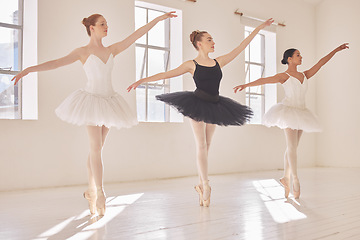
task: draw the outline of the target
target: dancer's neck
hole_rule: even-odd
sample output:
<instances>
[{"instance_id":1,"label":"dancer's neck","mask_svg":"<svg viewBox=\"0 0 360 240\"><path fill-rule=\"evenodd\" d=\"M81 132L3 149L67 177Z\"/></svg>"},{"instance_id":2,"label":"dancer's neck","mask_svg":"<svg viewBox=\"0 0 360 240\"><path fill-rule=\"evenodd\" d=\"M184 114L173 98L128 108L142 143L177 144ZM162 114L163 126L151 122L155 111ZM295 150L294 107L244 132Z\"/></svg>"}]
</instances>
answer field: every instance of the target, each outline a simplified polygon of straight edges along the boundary
<instances>
[{"instance_id":1,"label":"dancer's neck","mask_svg":"<svg viewBox=\"0 0 360 240\"><path fill-rule=\"evenodd\" d=\"M198 59L200 59L205 60L205 61L210 59L211 58L207 55L210 53L204 53L206 52L199 51L197 58Z\"/></svg>"},{"instance_id":2,"label":"dancer's neck","mask_svg":"<svg viewBox=\"0 0 360 240\"><path fill-rule=\"evenodd\" d=\"M87 45L91 47L102 48L104 47L102 43L102 39L100 38L91 37L90 40L89 44Z\"/></svg>"},{"instance_id":3,"label":"dancer's neck","mask_svg":"<svg viewBox=\"0 0 360 240\"><path fill-rule=\"evenodd\" d=\"M288 65L287 73L288 72L298 72L297 67L297 65L291 64L292 65Z\"/></svg>"}]
</instances>

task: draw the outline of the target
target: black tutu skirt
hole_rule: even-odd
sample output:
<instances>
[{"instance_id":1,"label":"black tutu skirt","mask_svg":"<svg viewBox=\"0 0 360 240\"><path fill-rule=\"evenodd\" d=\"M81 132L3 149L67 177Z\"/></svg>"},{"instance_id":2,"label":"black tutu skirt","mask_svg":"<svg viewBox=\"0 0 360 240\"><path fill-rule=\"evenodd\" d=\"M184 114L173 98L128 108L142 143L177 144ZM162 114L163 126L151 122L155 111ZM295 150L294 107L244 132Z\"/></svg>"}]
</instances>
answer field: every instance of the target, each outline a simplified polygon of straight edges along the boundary
<instances>
[{"instance_id":1,"label":"black tutu skirt","mask_svg":"<svg viewBox=\"0 0 360 240\"><path fill-rule=\"evenodd\" d=\"M253 112L249 107L242 105L235 101L229 98L217 95L216 96L210 95L198 89L194 92L186 91L157 95L155 99L165 102L176 109L185 116L186 116L196 121L220 125L220 126L237 125L237 126L242 125L252 118Z\"/></svg>"}]
</instances>

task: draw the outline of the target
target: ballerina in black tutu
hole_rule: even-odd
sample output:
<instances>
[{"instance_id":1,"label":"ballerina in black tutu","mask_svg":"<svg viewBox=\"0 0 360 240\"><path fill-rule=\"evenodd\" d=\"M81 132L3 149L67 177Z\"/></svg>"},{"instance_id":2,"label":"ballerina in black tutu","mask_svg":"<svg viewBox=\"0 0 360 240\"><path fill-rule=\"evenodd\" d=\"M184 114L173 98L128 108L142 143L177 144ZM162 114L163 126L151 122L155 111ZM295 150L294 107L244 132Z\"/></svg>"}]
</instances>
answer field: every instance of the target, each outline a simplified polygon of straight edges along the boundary
<instances>
[{"instance_id":1,"label":"ballerina in black tutu","mask_svg":"<svg viewBox=\"0 0 360 240\"><path fill-rule=\"evenodd\" d=\"M208 152L211 141L216 125L226 126L231 125L242 125L251 118L252 114L251 109L229 98L219 96L219 87L222 76L221 68L225 66L241 53L256 35L260 30L271 24L274 20L270 19L257 27L241 44L228 54L212 59L208 55L214 51L214 41L210 34L204 31L195 31L191 33L190 40L195 48L199 53L195 59L187 61L174 70L157 74L147 78L141 79L129 86L127 90L136 89L137 86L143 83L172 78L184 74L188 72L192 74L197 88L194 92L187 91L164 94L156 96L157 99L166 103L174 107L185 116L190 118L197 146L197 162L199 177L199 185L195 186L196 191L200 194L200 206L209 206L211 189L209 185L208 174Z\"/></svg>"}]
</instances>

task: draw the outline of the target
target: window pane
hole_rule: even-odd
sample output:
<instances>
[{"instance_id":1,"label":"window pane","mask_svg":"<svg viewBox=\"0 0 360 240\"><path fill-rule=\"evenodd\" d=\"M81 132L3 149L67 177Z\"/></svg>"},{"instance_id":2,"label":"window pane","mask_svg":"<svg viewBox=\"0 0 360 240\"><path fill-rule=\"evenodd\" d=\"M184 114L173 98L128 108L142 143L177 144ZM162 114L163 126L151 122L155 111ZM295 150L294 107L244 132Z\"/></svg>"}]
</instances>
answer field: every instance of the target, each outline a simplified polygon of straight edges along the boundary
<instances>
[{"instance_id":1,"label":"window pane","mask_svg":"<svg viewBox=\"0 0 360 240\"><path fill-rule=\"evenodd\" d=\"M249 52L250 50L249 45L248 45L245 50L245 61L250 61L250 59L249 56L250 58ZM249 36L249 32L247 31L245 31L245 38Z\"/></svg>"},{"instance_id":2,"label":"window pane","mask_svg":"<svg viewBox=\"0 0 360 240\"><path fill-rule=\"evenodd\" d=\"M263 96L247 94L247 105L250 99L250 107L253 111L254 114L251 120L250 119L250 123L257 124L261 124L262 110L262 102Z\"/></svg>"},{"instance_id":3,"label":"window pane","mask_svg":"<svg viewBox=\"0 0 360 240\"><path fill-rule=\"evenodd\" d=\"M169 41L165 41L165 24L167 24L170 22L167 20L166 20L158 22L149 32L148 35L148 44L150 45L162 47L166 47L166 42L168 42ZM148 10L149 18L149 22L155 18L164 14L163 12Z\"/></svg>"},{"instance_id":4,"label":"window pane","mask_svg":"<svg viewBox=\"0 0 360 240\"><path fill-rule=\"evenodd\" d=\"M1 0L0 3L0 22L11 24L19 24L18 17L18 8L19 8L18 4L19 0Z\"/></svg>"},{"instance_id":5,"label":"window pane","mask_svg":"<svg viewBox=\"0 0 360 240\"><path fill-rule=\"evenodd\" d=\"M5 119L16 119L20 118L18 105L19 101L18 96L18 85L14 86L12 81L10 80L15 76L13 75L8 75L0 74L0 118Z\"/></svg>"},{"instance_id":6,"label":"window pane","mask_svg":"<svg viewBox=\"0 0 360 240\"><path fill-rule=\"evenodd\" d=\"M262 66L254 65L250 65L249 74L250 72L250 82L252 82L262 77ZM261 89L262 90L261 86L256 86L254 87L250 87L248 91L254 93L262 94L260 93L262 93Z\"/></svg>"},{"instance_id":7,"label":"window pane","mask_svg":"<svg viewBox=\"0 0 360 240\"><path fill-rule=\"evenodd\" d=\"M138 86L136 89L136 97L137 111L137 115L138 121L146 121L146 110L145 105L146 101L145 97L146 95L145 90L145 86Z\"/></svg>"},{"instance_id":8,"label":"window pane","mask_svg":"<svg viewBox=\"0 0 360 240\"><path fill-rule=\"evenodd\" d=\"M135 7L135 29L137 29L145 25L146 25L146 9L138 7ZM146 34L140 38L135 42L137 43L146 44Z\"/></svg>"},{"instance_id":9,"label":"window pane","mask_svg":"<svg viewBox=\"0 0 360 240\"><path fill-rule=\"evenodd\" d=\"M19 67L19 56L18 52L19 50L18 46L19 30L15 29L6 28L0 27L0 68L10 69L16 71L20 70Z\"/></svg>"},{"instance_id":10,"label":"window pane","mask_svg":"<svg viewBox=\"0 0 360 240\"><path fill-rule=\"evenodd\" d=\"M164 93L164 88L159 86L149 86L148 89L148 121L157 122L164 122L165 120L165 104L161 101L156 100L155 96Z\"/></svg>"},{"instance_id":11,"label":"window pane","mask_svg":"<svg viewBox=\"0 0 360 240\"><path fill-rule=\"evenodd\" d=\"M245 64L245 72L246 76L245 79L245 83L249 83L250 81L250 65L246 63ZM247 89L248 91L248 88Z\"/></svg>"},{"instance_id":12,"label":"window pane","mask_svg":"<svg viewBox=\"0 0 360 240\"><path fill-rule=\"evenodd\" d=\"M166 71L166 65L168 61L168 52L163 50L149 49L148 50L148 76L151 76L158 73Z\"/></svg>"},{"instance_id":13,"label":"window pane","mask_svg":"<svg viewBox=\"0 0 360 240\"><path fill-rule=\"evenodd\" d=\"M262 48L262 44L261 39L262 41L261 35L257 34L253 40L251 41L250 46L250 60L251 62L262 63L262 52L261 54Z\"/></svg>"},{"instance_id":14,"label":"window pane","mask_svg":"<svg viewBox=\"0 0 360 240\"><path fill-rule=\"evenodd\" d=\"M145 58L145 48L140 47L136 47L136 81L140 79L145 77L146 75L146 62L144 56Z\"/></svg>"}]
</instances>

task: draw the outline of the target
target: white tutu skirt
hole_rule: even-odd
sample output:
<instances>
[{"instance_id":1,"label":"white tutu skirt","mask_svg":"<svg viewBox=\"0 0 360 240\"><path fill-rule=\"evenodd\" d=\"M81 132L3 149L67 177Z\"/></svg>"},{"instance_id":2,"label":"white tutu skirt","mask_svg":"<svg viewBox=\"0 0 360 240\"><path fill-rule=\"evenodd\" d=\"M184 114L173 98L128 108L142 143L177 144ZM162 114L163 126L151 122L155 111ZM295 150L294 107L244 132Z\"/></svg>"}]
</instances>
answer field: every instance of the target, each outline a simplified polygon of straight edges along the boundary
<instances>
[{"instance_id":1,"label":"white tutu skirt","mask_svg":"<svg viewBox=\"0 0 360 240\"><path fill-rule=\"evenodd\" d=\"M322 130L320 125L317 119L314 115L309 109L305 108L297 108L289 106L279 103L270 108L268 112L264 116L263 121L263 125L270 127L274 126L278 127L282 129L290 128L291 129L302 130L306 132L319 132Z\"/></svg>"},{"instance_id":2,"label":"white tutu skirt","mask_svg":"<svg viewBox=\"0 0 360 240\"><path fill-rule=\"evenodd\" d=\"M109 97L105 97L90 93L80 89L69 95L59 106L55 111L57 116L62 120L77 125L82 125L101 126L121 128L128 128L138 123L137 118L124 99L117 93Z\"/></svg>"}]
</instances>

